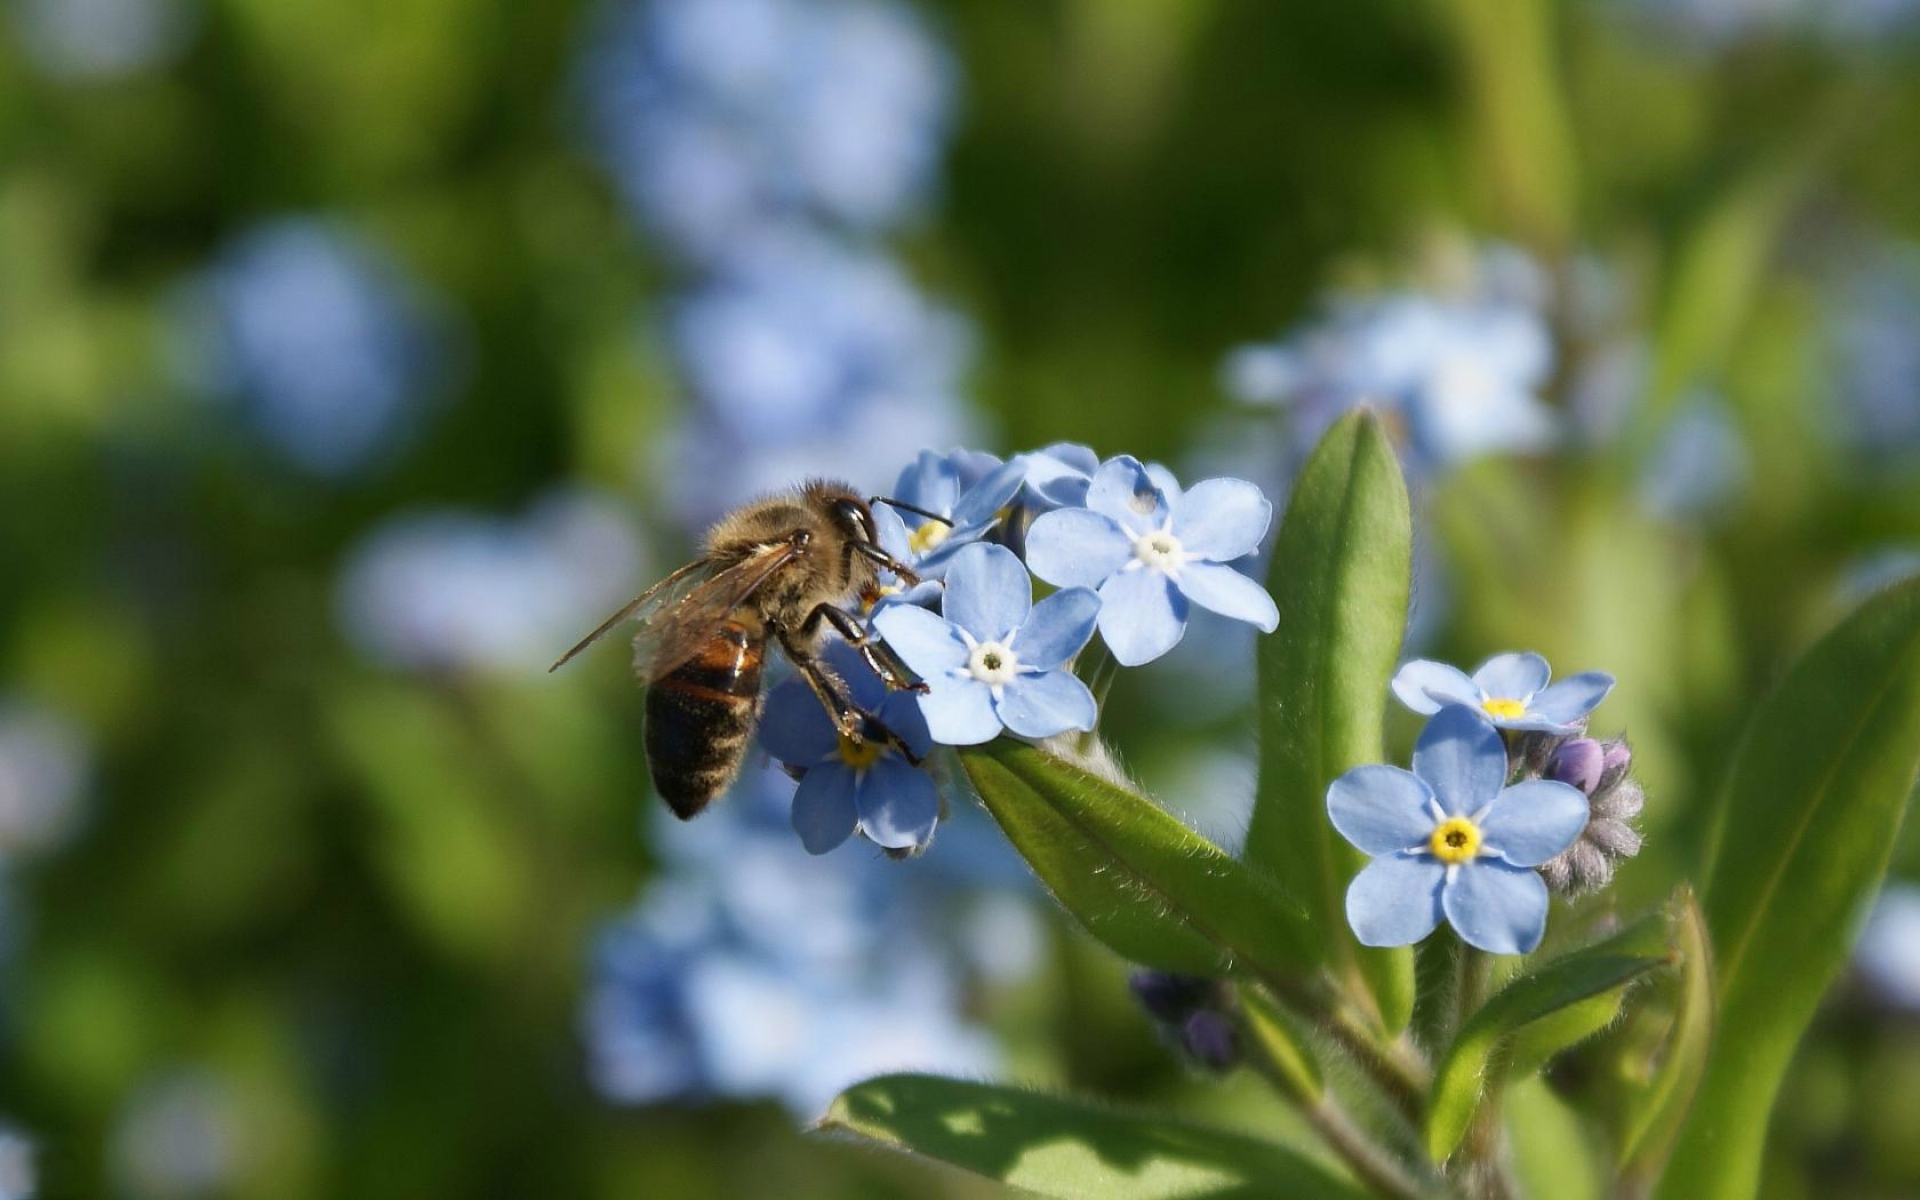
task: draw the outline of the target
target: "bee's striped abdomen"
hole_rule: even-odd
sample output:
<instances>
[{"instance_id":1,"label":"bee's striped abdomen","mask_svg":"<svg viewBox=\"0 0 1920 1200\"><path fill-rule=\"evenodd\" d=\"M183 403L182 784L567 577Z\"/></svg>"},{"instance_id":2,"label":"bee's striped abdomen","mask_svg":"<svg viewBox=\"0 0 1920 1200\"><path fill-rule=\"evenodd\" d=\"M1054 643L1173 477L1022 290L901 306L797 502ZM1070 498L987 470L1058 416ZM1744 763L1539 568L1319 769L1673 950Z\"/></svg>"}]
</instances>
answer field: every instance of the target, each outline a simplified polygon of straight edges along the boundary
<instances>
[{"instance_id":1,"label":"bee's striped abdomen","mask_svg":"<svg viewBox=\"0 0 1920 1200\"><path fill-rule=\"evenodd\" d=\"M700 812L732 783L743 761L755 722L760 697L765 639L738 622L723 622L707 645L690 660L656 680L647 690L645 744L654 787L679 818L688 819Z\"/></svg>"}]
</instances>

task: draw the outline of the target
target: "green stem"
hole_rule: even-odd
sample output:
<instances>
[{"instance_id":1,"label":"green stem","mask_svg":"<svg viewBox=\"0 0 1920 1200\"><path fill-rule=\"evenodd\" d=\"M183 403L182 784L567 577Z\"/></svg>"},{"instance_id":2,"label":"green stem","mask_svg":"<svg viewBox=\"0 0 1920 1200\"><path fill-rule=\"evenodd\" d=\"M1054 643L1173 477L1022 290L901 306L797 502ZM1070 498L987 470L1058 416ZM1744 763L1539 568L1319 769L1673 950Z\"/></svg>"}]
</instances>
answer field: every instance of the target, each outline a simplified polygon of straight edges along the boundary
<instances>
[{"instance_id":1,"label":"green stem","mask_svg":"<svg viewBox=\"0 0 1920 1200\"><path fill-rule=\"evenodd\" d=\"M1448 1172L1466 1195L1477 1200L1513 1200L1515 1192L1503 1162L1501 1088L1489 1082L1460 1149L1449 1164ZM1490 988L1493 960L1489 954L1462 943L1457 950L1455 998L1451 1024L1453 1034L1485 1004Z\"/></svg>"}]
</instances>

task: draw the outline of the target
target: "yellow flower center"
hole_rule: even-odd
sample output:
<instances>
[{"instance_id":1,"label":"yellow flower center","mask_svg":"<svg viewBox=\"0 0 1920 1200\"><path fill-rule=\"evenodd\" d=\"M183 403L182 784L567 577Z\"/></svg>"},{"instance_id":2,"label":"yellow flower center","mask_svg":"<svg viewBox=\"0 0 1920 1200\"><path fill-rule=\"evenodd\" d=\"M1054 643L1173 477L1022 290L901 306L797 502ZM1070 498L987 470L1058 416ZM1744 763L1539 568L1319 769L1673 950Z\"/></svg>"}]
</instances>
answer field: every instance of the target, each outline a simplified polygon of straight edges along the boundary
<instances>
[{"instance_id":1,"label":"yellow flower center","mask_svg":"<svg viewBox=\"0 0 1920 1200\"><path fill-rule=\"evenodd\" d=\"M844 735L840 735L838 753L847 766L857 771L864 770L872 766L881 757L882 747L877 741L856 741Z\"/></svg>"},{"instance_id":2,"label":"yellow flower center","mask_svg":"<svg viewBox=\"0 0 1920 1200\"><path fill-rule=\"evenodd\" d=\"M951 526L941 521L929 520L909 534L909 547L915 557L923 556L943 543L950 535L952 531Z\"/></svg>"},{"instance_id":3,"label":"yellow flower center","mask_svg":"<svg viewBox=\"0 0 1920 1200\"><path fill-rule=\"evenodd\" d=\"M1504 698L1488 698L1482 702L1482 709L1495 719L1516 719L1525 716L1526 707L1523 701Z\"/></svg>"},{"instance_id":4,"label":"yellow flower center","mask_svg":"<svg viewBox=\"0 0 1920 1200\"><path fill-rule=\"evenodd\" d=\"M1435 857L1448 864L1457 864L1471 860L1477 855L1482 841L1482 835L1476 824L1468 817L1456 816L1447 819L1435 828L1429 839L1429 849Z\"/></svg>"}]
</instances>

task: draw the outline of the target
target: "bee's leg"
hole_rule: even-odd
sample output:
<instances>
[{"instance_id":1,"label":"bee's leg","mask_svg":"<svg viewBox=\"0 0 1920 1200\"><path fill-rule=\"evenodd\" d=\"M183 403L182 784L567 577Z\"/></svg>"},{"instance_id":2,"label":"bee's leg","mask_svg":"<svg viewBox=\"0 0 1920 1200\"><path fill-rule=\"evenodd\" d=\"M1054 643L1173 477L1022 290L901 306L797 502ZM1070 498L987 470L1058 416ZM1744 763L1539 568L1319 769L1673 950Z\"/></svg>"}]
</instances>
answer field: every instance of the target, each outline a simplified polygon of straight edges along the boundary
<instances>
[{"instance_id":1,"label":"bee's leg","mask_svg":"<svg viewBox=\"0 0 1920 1200\"><path fill-rule=\"evenodd\" d=\"M923 759L914 753L898 735L876 716L858 705L850 696L845 684L831 668L808 648L807 641L781 629L776 633L785 654L828 710L840 734L857 743L875 741L890 746L915 767L921 765Z\"/></svg>"},{"instance_id":2,"label":"bee's leg","mask_svg":"<svg viewBox=\"0 0 1920 1200\"><path fill-rule=\"evenodd\" d=\"M884 642L873 639L852 614L835 605L823 603L815 607L801 626L802 636L810 640L823 622L832 626L848 644L860 652L863 658L889 688L924 693L928 691L928 685L914 678L911 671Z\"/></svg>"}]
</instances>

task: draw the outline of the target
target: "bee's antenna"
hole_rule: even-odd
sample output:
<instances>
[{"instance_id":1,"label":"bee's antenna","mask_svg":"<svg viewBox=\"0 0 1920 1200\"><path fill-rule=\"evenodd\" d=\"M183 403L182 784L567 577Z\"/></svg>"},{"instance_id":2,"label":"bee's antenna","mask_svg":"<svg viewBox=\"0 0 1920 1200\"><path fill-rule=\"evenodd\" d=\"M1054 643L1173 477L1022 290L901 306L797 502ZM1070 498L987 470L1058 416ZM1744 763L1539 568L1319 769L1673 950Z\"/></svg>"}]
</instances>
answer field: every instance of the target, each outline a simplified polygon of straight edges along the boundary
<instances>
[{"instance_id":1,"label":"bee's antenna","mask_svg":"<svg viewBox=\"0 0 1920 1200\"><path fill-rule=\"evenodd\" d=\"M887 497L876 496L869 499L869 504L884 504L895 509L913 513L951 527L953 523L950 519L917 506Z\"/></svg>"}]
</instances>

